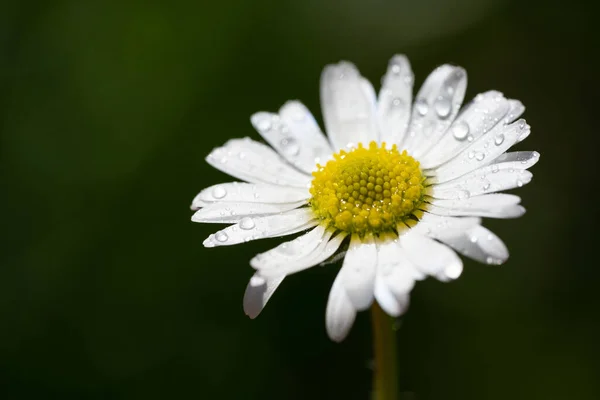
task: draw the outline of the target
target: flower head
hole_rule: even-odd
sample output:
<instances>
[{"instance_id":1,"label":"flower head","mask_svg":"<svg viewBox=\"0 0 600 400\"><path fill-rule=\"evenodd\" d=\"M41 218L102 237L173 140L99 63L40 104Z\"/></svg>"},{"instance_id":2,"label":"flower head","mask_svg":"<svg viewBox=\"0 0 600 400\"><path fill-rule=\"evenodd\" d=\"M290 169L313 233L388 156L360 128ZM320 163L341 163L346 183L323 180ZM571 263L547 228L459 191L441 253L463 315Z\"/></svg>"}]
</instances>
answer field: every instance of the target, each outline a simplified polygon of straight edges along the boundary
<instances>
[{"instance_id":1,"label":"flower head","mask_svg":"<svg viewBox=\"0 0 600 400\"><path fill-rule=\"evenodd\" d=\"M333 340L340 341L346 337L358 311L365 310L375 301L391 316L399 316L407 309L411 290L415 282L429 276L445 281L458 278L464 268L457 252L486 264L502 264L508 257L508 250L499 238L481 225L481 217L514 218L525 213L518 196L498 192L523 186L533 178L528 169L538 161L539 153L526 151L505 152L530 134L530 127L520 117L525 108L519 101L507 99L497 90L482 93L460 110L466 87L466 72L460 67L444 65L434 70L426 80L411 107L413 75L407 58L398 54L391 59L378 97L369 82L361 76L354 65L345 62L325 67L321 79L321 103L328 139L323 134L310 112L298 101L287 102L277 114L262 112L253 115L250 121L271 147L248 138L231 140L211 152L206 160L216 168L242 181L215 185L200 192L193 201L193 221L233 224L209 236L203 244L207 247L231 245L257 239L305 232L297 237L253 258L250 263L256 271L247 288L244 298L244 310L252 318L256 317L286 276L322 263L335 255L344 241L349 241L348 251L330 291L326 313L327 332Z\"/></svg>"}]
</instances>

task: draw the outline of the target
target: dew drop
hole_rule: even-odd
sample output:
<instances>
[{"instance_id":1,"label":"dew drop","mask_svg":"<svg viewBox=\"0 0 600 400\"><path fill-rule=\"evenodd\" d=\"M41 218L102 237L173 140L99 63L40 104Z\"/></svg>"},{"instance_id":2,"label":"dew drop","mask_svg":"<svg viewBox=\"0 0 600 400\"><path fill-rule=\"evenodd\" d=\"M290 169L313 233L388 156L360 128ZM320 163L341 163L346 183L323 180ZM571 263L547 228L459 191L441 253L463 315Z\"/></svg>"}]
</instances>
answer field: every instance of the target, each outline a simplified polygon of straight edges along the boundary
<instances>
[{"instance_id":1,"label":"dew drop","mask_svg":"<svg viewBox=\"0 0 600 400\"><path fill-rule=\"evenodd\" d=\"M490 186L491 186L490 182L488 182L484 184L483 189L485 191L489 190Z\"/></svg>"},{"instance_id":2,"label":"dew drop","mask_svg":"<svg viewBox=\"0 0 600 400\"><path fill-rule=\"evenodd\" d=\"M466 190L462 190L458 192L458 196L460 200L468 199L470 196L470 192Z\"/></svg>"},{"instance_id":3,"label":"dew drop","mask_svg":"<svg viewBox=\"0 0 600 400\"><path fill-rule=\"evenodd\" d=\"M266 282L264 278L259 276L253 276L250 280L250 286L251 286L255 287L264 285Z\"/></svg>"},{"instance_id":4,"label":"dew drop","mask_svg":"<svg viewBox=\"0 0 600 400\"><path fill-rule=\"evenodd\" d=\"M502 144L504 142L505 138L504 134L499 134L495 137L494 142L497 146L498 146Z\"/></svg>"},{"instance_id":5,"label":"dew drop","mask_svg":"<svg viewBox=\"0 0 600 400\"><path fill-rule=\"evenodd\" d=\"M474 151L470 151L468 154L468 158L471 159L473 159L475 157L475 153Z\"/></svg>"},{"instance_id":6,"label":"dew drop","mask_svg":"<svg viewBox=\"0 0 600 400\"><path fill-rule=\"evenodd\" d=\"M449 115L451 111L451 103L449 99L445 98L441 97L443 98L438 98L434 105L435 109L437 113L440 118L447 118Z\"/></svg>"},{"instance_id":7,"label":"dew drop","mask_svg":"<svg viewBox=\"0 0 600 400\"><path fill-rule=\"evenodd\" d=\"M292 116L293 120L297 121L301 121L304 120L305 116L305 113L302 107L301 106L296 104L296 105L293 106L292 112Z\"/></svg>"},{"instance_id":8,"label":"dew drop","mask_svg":"<svg viewBox=\"0 0 600 400\"><path fill-rule=\"evenodd\" d=\"M227 241L229 239L228 234L222 231L218 231L215 236L216 240L222 243Z\"/></svg>"},{"instance_id":9,"label":"dew drop","mask_svg":"<svg viewBox=\"0 0 600 400\"><path fill-rule=\"evenodd\" d=\"M249 217L244 217L240 222L240 228L245 230L249 230L254 228L255 227L255 223L253 219Z\"/></svg>"},{"instance_id":10,"label":"dew drop","mask_svg":"<svg viewBox=\"0 0 600 400\"><path fill-rule=\"evenodd\" d=\"M477 157L475 157L477 161L481 161L485 158L485 154L483 152L479 152L476 156Z\"/></svg>"},{"instance_id":11,"label":"dew drop","mask_svg":"<svg viewBox=\"0 0 600 400\"><path fill-rule=\"evenodd\" d=\"M522 187L523 185L523 181L519 180L516 181L518 187Z\"/></svg>"},{"instance_id":12,"label":"dew drop","mask_svg":"<svg viewBox=\"0 0 600 400\"><path fill-rule=\"evenodd\" d=\"M392 105L395 107L400 107L403 103L401 99L399 98L394 98L392 101Z\"/></svg>"},{"instance_id":13,"label":"dew drop","mask_svg":"<svg viewBox=\"0 0 600 400\"><path fill-rule=\"evenodd\" d=\"M492 264L494 263L494 259L490 256L489 255L486 259L487 264Z\"/></svg>"},{"instance_id":14,"label":"dew drop","mask_svg":"<svg viewBox=\"0 0 600 400\"><path fill-rule=\"evenodd\" d=\"M295 139L291 138L286 138L281 140L281 146L282 150L286 155L290 156L294 156L298 155L300 151L300 147Z\"/></svg>"},{"instance_id":15,"label":"dew drop","mask_svg":"<svg viewBox=\"0 0 600 400\"><path fill-rule=\"evenodd\" d=\"M473 142L474 138L472 135L468 135L467 137L467 141L469 142Z\"/></svg>"},{"instance_id":16,"label":"dew drop","mask_svg":"<svg viewBox=\"0 0 600 400\"><path fill-rule=\"evenodd\" d=\"M415 104L416 110L421 116L425 116L428 112L429 110L429 106L426 100L424 99L419 99Z\"/></svg>"},{"instance_id":17,"label":"dew drop","mask_svg":"<svg viewBox=\"0 0 600 400\"><path fill-rule=\"evenodd\" d=\"M217 199L219 199L224 198L227 194L227 193L226 189L221 186L216 186L212 191L212 196Z\"/></svg>"},{"instance_id":18,"label":"dew drop","mask_svg":"<svg viewBox=\"0 0 600 400\"><path fill-rule=\"evenodd\" d=\"M499 170L499 166L497 164L493 164L491 169L492 173L497 173Z\"/></svg>"},{"instance_id":19,"label":"dew drop","mask_svg":"<svg viewBox=\"0 0 600 400\"><path fill-rule=\"evenodd\" d=\"M452 125L452 130L454 138L460 141L462 141L466 139L469 133L469 126L466 122L462 121Z\"/></svg>"},{"instance_id":20,"label":"dew drop","mask_svg":"<svg viewBox=\"0 0 600 400\"><path fill-rule=\"evenodd\" d=\"M391 68L392 73L397 74L399 74L401 72L401 68L400 65L396 64L394 64Z\"/></svg>"},{"instance_id":21,"label":"dew drop","mask_svg":"<svg viewBox=\"0 0 600 400\"><path fill-rule=\"evenodd\" d=\"M478 242L478 238L475 236L471 236L470 239L471 243L476 243Z\"/></svg>"},{"instance_id":22,"label":"dew drop","mask_svg":"<svg viewBox=\"0 0 600 400\"><path fill-rule=\"evenodd\" d=\"M267 131L271 129L272 125L270 118L264 118L260 120L257 125L260 131Z\"/></svg>"}]
</instances>

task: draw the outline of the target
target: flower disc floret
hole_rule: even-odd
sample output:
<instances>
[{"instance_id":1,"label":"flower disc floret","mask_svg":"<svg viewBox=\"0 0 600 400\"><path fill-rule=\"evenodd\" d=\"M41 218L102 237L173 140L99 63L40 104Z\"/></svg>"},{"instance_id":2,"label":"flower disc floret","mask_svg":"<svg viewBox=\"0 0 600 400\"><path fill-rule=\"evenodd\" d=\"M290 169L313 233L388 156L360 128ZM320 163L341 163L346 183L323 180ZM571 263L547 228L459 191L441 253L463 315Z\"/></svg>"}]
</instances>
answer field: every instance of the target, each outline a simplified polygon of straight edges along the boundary
<instances>
[{"instance_id":1,"label":"flower disc floret","mask_svg":"<svg viewBox=\"0 0 600 400\"><path fill-rule=\"evenodd\" d=\"M325 166L317 165L318 169L313 174L310 204L315 215L329 226L345 232L358 234L394 232L399 224L407 220L422 206L426 190L424 183L425 179L418 162L405 151L400 152L394 144L391 149L386 149L386 143L379 146L372 141L367 149L361 144L349 151L341 150Z\"/></svg>"}]
</instances>

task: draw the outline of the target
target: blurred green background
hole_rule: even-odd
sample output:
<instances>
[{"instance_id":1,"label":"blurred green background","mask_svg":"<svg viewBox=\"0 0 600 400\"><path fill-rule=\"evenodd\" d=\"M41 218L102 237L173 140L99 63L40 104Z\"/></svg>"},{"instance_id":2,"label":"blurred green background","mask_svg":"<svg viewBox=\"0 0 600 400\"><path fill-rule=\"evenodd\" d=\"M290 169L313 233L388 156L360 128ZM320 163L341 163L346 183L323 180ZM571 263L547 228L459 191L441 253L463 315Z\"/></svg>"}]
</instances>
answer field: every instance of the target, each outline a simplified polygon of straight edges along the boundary
<instances>
[{"instance_id":1,"label":"blurred green background","mask_svg":"<svg viewBox=\"0 0 600 400\"><path fill-rule=\"evenodd\" d=\"M262 241L230 248L204 249L201 243L217 226L190 223L189 203L201 188L229 179L203 161L210 150L230 138L246 136L258 139L248 120L256 110L275 110L288 99L301 99L320 119L318 81L323 65L343 59L352 60L376 86L394 52L409 55L418 87L433 68L446 61L466 67L469 75L468 97L495 88L527 105L525 116L534 133L517 148L542 153L531 184L518 191L529 212L520 220L486 222L507 243L512 256L503 267L482 266L468 260L462 278L448 285L430 279L415 286L410 312L399 322L400 386L409 399L600 399L600 300L598 294L598 207L594 199L598 169L598 26L592 6L582 2L486 0L424 1L287 1L259 0L242 2L152 1L9 1L0 4L0 172L2 223L0 259L0 399L215 399L366 399L372 382L369 313L361 313L349 338L341 344L330 343L324 328L325 302L338 266L317 268L287 279L260 317L252 322L242 313L241 298L252 271L247 262L256 253L272 247L278 240Z\"/></svg>"}]
</instances>

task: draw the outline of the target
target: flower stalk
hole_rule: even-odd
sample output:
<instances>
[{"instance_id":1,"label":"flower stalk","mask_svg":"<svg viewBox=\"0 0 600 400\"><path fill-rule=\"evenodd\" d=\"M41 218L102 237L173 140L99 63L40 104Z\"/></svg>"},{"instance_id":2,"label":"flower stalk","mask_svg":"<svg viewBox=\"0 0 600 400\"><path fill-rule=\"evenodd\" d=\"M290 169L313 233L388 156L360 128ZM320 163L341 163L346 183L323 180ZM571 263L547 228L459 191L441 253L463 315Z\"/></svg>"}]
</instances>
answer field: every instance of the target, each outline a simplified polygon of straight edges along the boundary
<instances>
[{"instance_id":1,"label":"flower stalk","mask_svg":"<svg viewBox=\"0 0 600 400\"><path fill-rule=\"evenodd\" d=\"M393 319L386 314L375 301L371 308L373 332L374 354L373 389L372 400L398 400L397 365L395 331L393 328Z\"/></svg>"}]
</instances>

